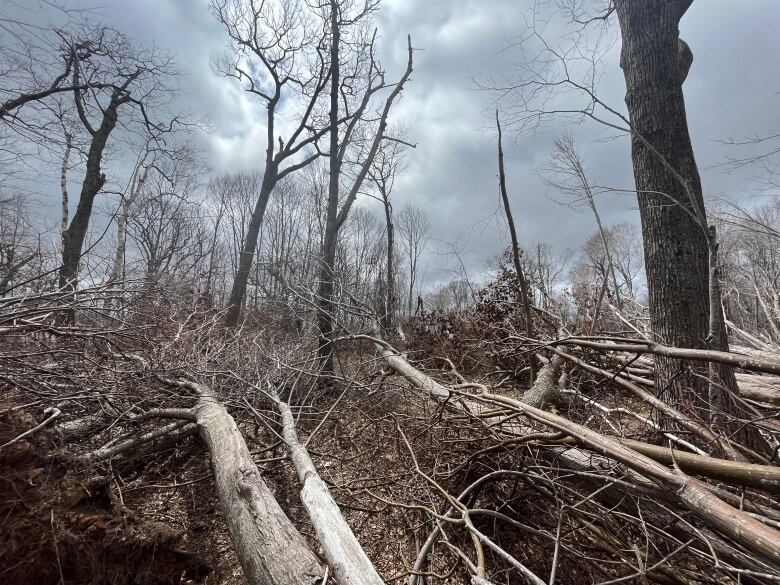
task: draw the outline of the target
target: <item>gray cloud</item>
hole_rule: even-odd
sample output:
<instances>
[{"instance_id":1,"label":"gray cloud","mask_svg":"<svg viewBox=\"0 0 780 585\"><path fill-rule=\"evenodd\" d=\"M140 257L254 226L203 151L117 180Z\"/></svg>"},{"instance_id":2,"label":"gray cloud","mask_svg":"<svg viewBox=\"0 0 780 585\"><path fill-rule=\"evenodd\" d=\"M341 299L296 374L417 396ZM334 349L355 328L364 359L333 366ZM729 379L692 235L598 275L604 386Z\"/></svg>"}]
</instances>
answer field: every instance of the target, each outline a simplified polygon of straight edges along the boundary
<instances>
[{"instance_id":1,"label":"gray cloud","mask_svg":"<svg viewBox=\"0 0 780 585\"><path fill-rule=\"evenodd\" d=\"M477 90L472 78L511 75L517 54L506 48L509 40L521 33L532 1L502 0L386 0L378 21L383 43L383 61L391 75L402 71L407 33L411 34L416 51L414 77L392 115L392 121L407 126L410 140L419 144L409 156L408 172L395 184L396 207L408 201L429 210L433 239L459 243L470 272L481 271L486 258L500 252L508 242L501 218L494 216L498 206L494 133L490 116L494 94ZM685 87L690 128L706 191L744 199L752 193L751 169L728 174L718 167L730 151L717 141L780 129L780 110L778 106L780 37L775 33L780 19L780 4L773 0L754 0L746 4L722 0L695 1L682 23L682 35L693 49L695 60ZM209 61L226 46L223 31L210 14L203 0L138 0L110 5L72 0L75 6L94 6L102 18L143 42L153 42L176 53L183 70L181 99L194 114L209 119L215 132L203 138L204 147L217 171L260 167L265 146L262 110L231 81L214 76ZM556 203L536 171L548 160L551 137L563 127L555 122L532 135L520 135L506 144L510 191L522 243L549 242L559 249L578 248L594 228L591 218ZM632 181L628 140L591 122L574 128L595 183L630 190ZM618 65L619 41L606 53L599 89L602 100L624 112L622 74ZM639 219L632 195L603 195L598 201L607 222ZM437 269L450 269L450 259L431 253L429 274L437 279Z\"/></svg>"}]
</instances>

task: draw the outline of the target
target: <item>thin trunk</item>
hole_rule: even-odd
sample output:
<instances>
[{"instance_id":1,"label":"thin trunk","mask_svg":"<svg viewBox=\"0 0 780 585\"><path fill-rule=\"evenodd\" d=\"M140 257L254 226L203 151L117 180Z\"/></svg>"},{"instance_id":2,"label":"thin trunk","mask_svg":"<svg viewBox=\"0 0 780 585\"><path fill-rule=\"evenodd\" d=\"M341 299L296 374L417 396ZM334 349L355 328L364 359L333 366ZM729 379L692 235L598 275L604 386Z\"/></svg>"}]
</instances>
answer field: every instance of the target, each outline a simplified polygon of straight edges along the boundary
<instances>
[{"instance_id":1,"label":"thin trunk","mask_svg":"<svg viewBox=\"0 0 780 585\"><path fill-rule=\"evenodd\" d=\"M145 167L141 175L138 174L140 165L135 174L129 197L125 197L122 202L119 216L117 220L117 244L110 279L111 282L118 282L122 280L124 275L124 266L126 251L126 232L130 209L141 193L149 172L149 167Z\"/></svg>"},{"instance_id":2,"label":"thin trunk","mask_svg":"<svg viewBox=\"0 0 780 585\"><path fill-rule=\"evenodd\" d=\"M384 583L341 513L326 484L319 475L304 444L300 443L295 428L295 422L289 405L280 400L274 391L272 395L282 419L282 435L301 484L301 500L313 525L324 554L333 572L334 578L339 585L380 585Z\"/></svg>"},{"instance_id":3,"label":"thin trunk","mask_svg":"<svg viewBox=\"0 0 780 585\"><path fill-rule=\"evenodd\" d=\"M529 340L534 338L533 330L532 311L528 282L521 263L519 243L508 197L504 165L504 157L502 143L502 134L498 111L496 111L496 122L498 134L498 158L500 191L509 227L511 239L513 260L524 311L526 336ZM535 378L535 360L533 354L529 354L530 382L533 383Z\"/></svg>"},{"instance_id":4,"label":"thin trunk","mask_svg":"<svg viewBox=\"0 0 780 585\"><path fill-rule=\"evenodd\" d=\"M392 218L392 208L388 196L384 194L383 199L386 223L387 249L387 281L385 303L385 315L383 316L382 325L386 333L391 331L395 323L395 299L396 301L394 270L394 228Z\"/></svg>"},{"instance_id":5,"label":"thin trunk","mask_svg":"<svg viewBox=\"0 0 780 585\"><path fill-rule=\"evenodd\" d=\"M330 51L330 104L329 121L330 125L329 146L329 169L328 202L326 212L325 234L322 253L318 291L319 310L318 315L319 334L318 351L322 373L329 374L333 372L332 338L334 327L334 278L338 228L338 213L340 164L338 156L339 144L339 133L338 118L340 73L339 54L340 32L339 27L338 0L330 0L330 23L332 36Z\"/></svg>"},{"instance_id":6,"label":"thin trunk","mask_svg":"<svg viewBox=\"0 0 780 585\"><path fill-rule=\"evenodd\" d=\"M594 199L589 186L587 186L587 194L590 206L594 214L607 261L612 278L612 282L615 293L615 298L618 310L622 310L622 301L618 285L610 248L606 234ZM607 278L605 274L605 279Z\"/></svg>"},{"instance_id":7,"label":"thin trunk","mask_svg":"<svg viewBox=\"0 0 780 585\"><path fill-rule=\"evenodd\" d=\"M63 241L64 248L64 234L68 227L69 211L69 198L67 188L67 173L69 164L70 154L72 147L72 135L66 131L65 134L65 148L61 168L61 174L60 181L62 197L61 206L61 237Z\"/></svg>"}]
</instances>

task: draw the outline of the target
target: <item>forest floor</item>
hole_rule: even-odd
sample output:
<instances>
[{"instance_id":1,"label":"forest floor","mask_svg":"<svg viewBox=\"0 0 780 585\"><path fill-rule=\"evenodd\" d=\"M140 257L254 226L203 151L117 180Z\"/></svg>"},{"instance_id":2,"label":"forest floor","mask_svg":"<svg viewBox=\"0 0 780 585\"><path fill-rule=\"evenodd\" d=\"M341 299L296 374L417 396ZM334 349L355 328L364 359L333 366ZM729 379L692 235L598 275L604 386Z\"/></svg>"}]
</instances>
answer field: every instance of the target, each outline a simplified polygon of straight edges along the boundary
<instances>
[{"instance_id":1,"label":"forest floor","mask_svg":"<svg viewBox=\"0 0 780 585\"><path fill-rule=\"evenodd\" d=\"M66 444L51 430L41 432L0 451L0 583L149 585L194 584L244 585L245 581L221 514L207 453L196 436L170 449L141 457L123 457L90 466L73 462L72 457L121 434L121 429L109 429L90 444L82 441ZM491 438L485 429L415 396L393 376L379 386L347 386L342 397L325 396L299 410L298 433L305 440L337 399L339 403L319 428L308 447L315 463L356 535L385 581L404 583L429 530L423 526L424 510L441 506L415 468L405 437L422 469L434 470L449 493L458 493L485 469L455 469ZM239 423L250 449L281 506L317 551L314 532L299 501L299 483L274 428L247 416ZM549 545L510 531L502 544L530 567L542 571L549 560ZM505 502L514 515L531 524L550 515L545 503L516 493L485 493L482 497ZM33 416L8 410L23 403L8 396L0 409L0 445L36 425ZM469 583L467 572L448 573L456 558L443 551L427 569L444 583ZM463 543L462 536L455 533L448 536L453 543ZM495 530L494 522L487 518L485 529ZM575 570L568 582L578 582Z\"/></svg>"}]
</instances>

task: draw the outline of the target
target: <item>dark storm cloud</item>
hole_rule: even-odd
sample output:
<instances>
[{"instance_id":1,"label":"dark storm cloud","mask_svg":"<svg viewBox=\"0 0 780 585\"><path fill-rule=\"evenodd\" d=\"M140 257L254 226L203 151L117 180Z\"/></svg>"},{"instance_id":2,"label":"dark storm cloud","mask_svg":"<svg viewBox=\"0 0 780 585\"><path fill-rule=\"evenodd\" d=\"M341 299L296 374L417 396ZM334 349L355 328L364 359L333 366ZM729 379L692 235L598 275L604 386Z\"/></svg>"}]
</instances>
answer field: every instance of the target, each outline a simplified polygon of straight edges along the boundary
<instances>
[{"instance_id":1,"label":"dark storm cloud","mask_svg":"<svg viewBox=\"0 0 780 585\"><path fill-rule=\"evenodd\" d=\"M407 33L416 47L414 76L392 114L392 122L403 124L417 148L409 154L408 172L396 182L395 208L408 201L429 211L433 239L457 243L470 272L478 273L487 258L500 252L508 241L498 209L495 149L491 104L495 95L477 90L473 80L510 75L517 55L505 47L522 32L532 0L386 0L379 18L383 62L391 78L403 69ZM690 128L706 191L744 199L751 193L750 170L727 174L719 166L730 152L719 140L780 129L780 69L775 65L780 51L780 5L774 0L754 0L738 3L725 0L697 0L682 22L682 35L693 49L694 63L685 85ZM232 82L213 75L210 58L225 48L224 32L209 12L205 0L134 0L113 5L93 4L103 19L141 41L153 42L175 53L183 69L181 102L197 116L209 119L215 132L201 139L217 171L259 167L265 145L262 110ZM559 249L578 248L595 227L590 216L553 202L553 194L537 175L549 157L551 137L564 128L556 121L536 133L507 138L506 151L509 188L523 245L546 241ZM594 183L629 190L632 186L629 145L627 138L590 122L574 128ZM619 41L606 53L598 95L617 110L624 111L623 96L625 89L618 63ZM635 201L631 194L600 196L598 203L607 222L638 221ZM451 259L432 253L429 277L439 280L452 265Z\"/></svg>"}]
</instances>

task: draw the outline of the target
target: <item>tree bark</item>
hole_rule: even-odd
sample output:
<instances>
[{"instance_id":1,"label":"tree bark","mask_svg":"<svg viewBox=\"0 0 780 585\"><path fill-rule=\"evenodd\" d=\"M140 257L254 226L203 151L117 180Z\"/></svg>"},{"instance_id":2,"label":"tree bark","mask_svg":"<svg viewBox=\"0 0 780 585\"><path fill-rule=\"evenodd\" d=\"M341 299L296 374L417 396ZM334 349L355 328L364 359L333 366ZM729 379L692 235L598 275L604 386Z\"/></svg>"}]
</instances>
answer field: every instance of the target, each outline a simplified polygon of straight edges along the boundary
<instances>
[{"instance_id":1,"label":"tree bark","mask_svg":"<svg viewBox=\"0 0 780 585\"><path fill-rule=\"evenodd\" d=\"M117 124L118 116L117 110L120 104L120 94L116 89L109 104L104 111L100 127L93 133L86 163L86 173L83 181L77 208L69 225L62 235L63 242L62 263L59 273L59 288L66 290L76 290L78 283L78 274L83 245L86 236L94 200L97 195L105 184L106 178L101 169L102 158L109 136Z\"/></svg>"},{"instance_id":2,"label":"tree bark","mask_svg":"<svg viewBox=\"0 0 780 585\"><path fill-rule=\"evenodd\" d=\"M241 307L245 298L249 277L257 246L260 230L267 205L276 182L276 165L272 162L266 164L260 191L253 210L247 232L242 245L238 269L232 286L225 318L225 324L230 327L237 325L241 314ZM273 144L268 148L273 148Z\"/></svg>"},{"instance_id":3,"label":"tree bark","mask_svg":"<svg viewBox=\"0 0 780 585\"><path fill-rule=\"evenodd\" d=\"M313 525L323 551L338 585L383 585L383 581L340 512L339 508L317 471L305 447L298 439L295 429L295 422L289 406L274 393L272 397L282 418L282 436L286 444L301 484L301 500Z\"/></svg>"},{"instance_id":4,"label":"tree bark","mask_svg":"<svg viewBox=\"0 0 780 585\"><path fill-rule=\"evenodd\" d=\"M330 0L330 22L331 32L330 65L329 158L329 176L325 231L322 253L318 291L318 301L319 305L318 318L319 333L318 350L321 371L326 374L333 373L333 350L332 339L334 327L334 275L338 230L338 214L340 163L338 155L339 145L339 129L338 124L340 71L339 56L340 33L339 26L339 8L337 0Z\"/></svg>"},{"instance_id":5,"label":"tree bark","mask_svg":"<svg viewBox=\"0 0 780 585\"><path fill-rule=\"evenodd\" d=\"M692 61L690 49L679 37L679 23L693 0L616 0L615 5L622 34L621 64L627 87L626 100L632 131L632 158L642 225L652 331L661 343L681 348L728 350L717 284L717 242L710 241L701 184L688 129L682 85ZM714 411L727 412L738 417L742 413L729 394L737 389L731 367L708 368L704 363L691 364L666 356L659 356L656 369L658 387L665 401L695 410L705 419ZM737 421L728 425L729 429L740 434L754 448L759 438L750 428Z\"/></svg>"},{"instance_id":6,"label":"tree bark","mask_svg":"<svg viewBox=\"0 0 780 585\"><path fill-rule=\"evenodd\" d=\"M194 410L201 437L209 449L218 494L230 536L245 576L250 585L312 585L321 581L324 572L318 560L308 547L303 537L284 513L264 481L234 420L208 387L191 383L186 385L198 392L199 398Z\"/></svg>"},{"instance_id":7,"label":"tree bark","mask_svg":"<svg viewBox=\"0 0 780 585\"><path fill-rule=\"evenodd\" d=\"M67 187L67 174L72 146L72 135L66 131L65 134L65 148L61 168L60 182L62 199L61 200L61 236L64 244L64 234L68 227L69 211L69 199Z\"/></svg>"},{"instance_id":8,"label":"tree bark","mask_svg":"<svg viewBox=\"0 0 780 585\"><path fill-rule=\"evenodd\" d=\"M382 317L382 326L385 332L391 331L395 324L396 298L394 255L395 244L394 243L394 229L392 217L392 207L389 200L389 194L383 193L383 200L386 223L387 251L386 272L387 270L386 282L385 311Z\"/></svg>"}]
</instances>

